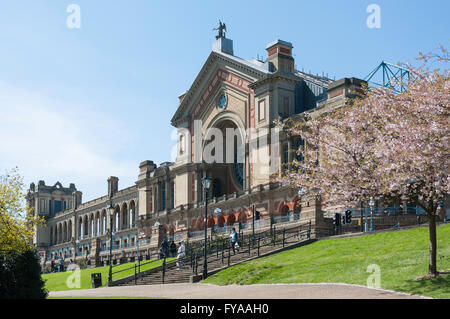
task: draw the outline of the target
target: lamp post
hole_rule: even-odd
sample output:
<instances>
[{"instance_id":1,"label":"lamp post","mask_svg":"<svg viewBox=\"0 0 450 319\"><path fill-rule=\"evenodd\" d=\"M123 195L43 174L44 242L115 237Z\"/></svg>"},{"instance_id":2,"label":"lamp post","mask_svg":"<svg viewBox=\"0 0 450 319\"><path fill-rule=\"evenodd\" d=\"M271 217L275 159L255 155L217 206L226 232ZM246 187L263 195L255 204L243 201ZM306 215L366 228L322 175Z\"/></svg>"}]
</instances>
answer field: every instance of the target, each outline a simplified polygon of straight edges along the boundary
<instances>
[{"instance_id":1,"label":"lamp post","mask_svg":"<svg viewBox=\"0 0 450 319\"><path fill-rule=\"evenodd\" d=\"M204 228L204 254L203 273L203 279L207 279L207 209L208 197L207 199L208 192L211 186L211 178L210 178L206 176L202 178L202 185L205 191L205 207Z\"/></svg>"},{"instance_id":2,"label":"lamp post","mask_svg":"<svg viewBox=\"0 0 450 319\"><path fill-rule=\"evenodd\" d=\"M363 219L363 202L361 199L360 204L360 218L361 232L364 232Z\"/></svg>"},{"instance_id":3,"label":"lamp post","mask_svg":"<svg viewBox=\"0 0 450 319\"><path fill-rule=\"evenodd\" d=\"M364 209L364 216L365 220L364 225L364 232L367 232L368 231L367 218L367 211L368 210Z\"/></svg>"},{"instance_id":4,"label":"lamp post","mask_svg":"<svg viewBox=\"0 0 450 319\"><path fill-rule=\"evenodd\" d=\"M373 197L371 197L369 203L369 205L371 210L370 214L371 212L371 220L370 231L374 231L373 224L373 209L375 205L375 201L374 201Z\"/></svg>"},{"instance_id":5,"label":"lamp post","mask_svg":"<svg viewBox=\"0 0 450 319\"><path fill-rule=\"evenodd\" d=\"M113 216L114 208L111 201L110 200L110 205L108 209L110 214L110 226L109 230L110 236L110 244L109 263L109 271L108 282L112 282L112 253L113 237L114 233L113 232Z\"/></svg>"},{"instance_id":6,"label":"lamp post","mask_svg":"<svg viewBox=\"0 0 450 319\"><path fill-rule=\"evenodd\" d=\"M75 244L75 252L74 261L76 261L76 259L78 252L78 247L80 243L79 239L78 238L75 242L76 246Z\"/></svg>"},{"instance_id":7,"label":"lamp post","mask_svg":"<svg viewBox=\"0 0 450 319\"><path fill-rule=\"evenodd\" d=\"M138 259L138 260L139 270L140 268L140 257L139 242L140 228L139 230L140 224L139 216L138 214L137 221L137 233L136 242L136 246L137 252L136 250L136 255ZM133 213L134 214L135 214L134 210Z\"/></svg>"},{"instance_id":8,"label":"lamp post","mask_svg":"<svg viewBox=\"0 0 450 319\"><path fill-rule=\"evenodd\" d=\"M252 208L252 243L254 242L255 238L255 218L256 214L255 216L256 211L255 209L255 205L253 205Z\"/></svg>"}]
</instances>

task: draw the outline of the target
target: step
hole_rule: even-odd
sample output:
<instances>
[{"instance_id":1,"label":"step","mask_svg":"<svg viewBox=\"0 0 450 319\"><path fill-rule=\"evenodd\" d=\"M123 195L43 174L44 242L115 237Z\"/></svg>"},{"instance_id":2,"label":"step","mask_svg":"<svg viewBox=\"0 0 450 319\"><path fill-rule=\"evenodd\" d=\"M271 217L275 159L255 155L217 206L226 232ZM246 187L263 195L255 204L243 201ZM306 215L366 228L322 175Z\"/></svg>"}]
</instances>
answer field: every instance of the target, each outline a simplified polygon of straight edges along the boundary
<instances>
[{"instance_id":1,"label":"step","mask_svg":"<svg viewBox=\"0 0 450 319\"><path fill-rule=\"evenodd\" d=\"M174 267L166 270L164 283L185 283L190 282L191 276L195 273L190 266L191 264L189 259L184 261L186 262L185 268L178 270ZM222 253L221 252L217 258L217 253L208 254L208 269L209 271L225 267L228 263L228 251L225 251L222 263ZM257 248L251 248L250 255L244 246L240 252L233 255L231 252L230 259L230 266L235 264L257 256ZM162 284L162 274L161 271L149 274L143 277L137 279L137 285L143 285ZM260 248L260 255L278 250L283 247L281 243L277 243L276 245L265 246ZM201 274L203 267L203 258L198 259L197 274ZM120 286L127 286L134 285L134 280L130 280L129 282L120 284ZM292 244L299 243L300 241L295 240L293 241L286 241L284 244L288 246Z\"/></svg>"}]
</instances>

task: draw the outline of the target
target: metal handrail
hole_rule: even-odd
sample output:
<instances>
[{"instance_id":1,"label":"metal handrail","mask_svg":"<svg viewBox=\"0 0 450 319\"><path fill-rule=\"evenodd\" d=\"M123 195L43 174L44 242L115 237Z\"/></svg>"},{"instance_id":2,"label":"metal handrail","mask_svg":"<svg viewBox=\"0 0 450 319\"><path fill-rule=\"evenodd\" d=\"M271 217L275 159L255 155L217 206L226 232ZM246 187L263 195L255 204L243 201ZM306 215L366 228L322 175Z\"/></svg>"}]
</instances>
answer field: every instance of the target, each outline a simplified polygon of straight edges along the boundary
<instances>
[{"instance_id":1,"label":"metal handrail","mask_svg":"<svg viewBox=\"0 0 450 319\"><path fill-rule=\"evenodd\" d=\"M138 258L139 268L146 265L159 261L161 259L150 259L149 261L142 263L140 261L140 255ZM128 270L135 268L134 264L133 266L113 272L112 271L112 275ZM123 265L122 264L118 264L116 265L112 265L111 268L114 269L114 267L118 267ZM151 255L150 256L151 258Z\"/></svg>"},{"instance_id":2,"label":"metal handrail","mask_svg":"<svg viewBox=\"0 0 450 319\"><path fill-rule=\"evenodd\" d=\"M273 230L269 230L261 233L255 234L255 238L252 238L252 234L238 236L242 238L241 247L242 249L246 242L249 248L254 247L255 243L259 241L259 248L261 248L270 245L275 245L278 243L283 242L283 237L285 242L289 239L294 237L301 238L305 237L309 239L311 238L311 224L308 224L307 228L302 227L303 225L290 229L285 228L278 230L273 226ZM214 241L212 241L212 248L207 249L208 256L212 256L216 255L216 259L220 259L219 255L222 255L223 260L225 251L231 248L228 238L218 238ZM194 247L189 248L196 251L198 256L198 252L202 250L202 246L204 245L204 241L197 241ZM263 244L261 246L261 240Z\"/></svg>"},{"instance_id":3,"label":"metal handrail","mask_svg":"<svg viewBox=\"0 0 450 319\"><path fill-rule=\"evenodd\" d=\"M311 223L299 225L289 229L272 227L268 230L255 234L254 238L252 234L242 235L238 237L242 251L251 254L251 249L257 249L257 255L260 256L260 248L281 244L285 247L287 241L292 238L299 240L304 239L311 239L312 230ZM215 256L216 260L222 260L222 265L227 257L227 265L231 266L231 244L228 237L218 237L213 239L209 238L209 244L206 248L206 254L208 259ZM186 243L186 252L185 261L189 262L193 274L198 274L198 267L204 255L204 239L199 241ZM154 268L156 272L161 271L162 282L164 283L170 266L177 262L177 259L169 260L165 256L161 266ZM137 279L142 273L136 264L132 266L112 273L115 274L128 270L134 269L134 280L137 285ZM161 259L154 259L138 265L142 266L147 265L158 261ZM116 267L121 265L115 265L111 267Z\"/></svg>"}]
</instances>

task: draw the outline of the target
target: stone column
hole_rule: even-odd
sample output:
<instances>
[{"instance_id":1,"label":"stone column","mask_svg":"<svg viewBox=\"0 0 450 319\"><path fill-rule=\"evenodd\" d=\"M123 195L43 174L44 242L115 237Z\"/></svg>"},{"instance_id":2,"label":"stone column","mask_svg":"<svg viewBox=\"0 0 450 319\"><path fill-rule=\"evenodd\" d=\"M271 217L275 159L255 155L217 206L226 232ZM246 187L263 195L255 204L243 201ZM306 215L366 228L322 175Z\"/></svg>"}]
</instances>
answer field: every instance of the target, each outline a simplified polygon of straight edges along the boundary
<instances>
[{"instance_id":1,"label":"stone column","mask_svg":"<svg viewBox=\"0 0 450 319\"><path fill-rule=\"evenodd\" d=\"M164 238L164 233L163 226L161 225L157 226L153 226L152 229L152 233L150 241L150 247L153 248L159 248Z\"/></svg>"}]
</instances>

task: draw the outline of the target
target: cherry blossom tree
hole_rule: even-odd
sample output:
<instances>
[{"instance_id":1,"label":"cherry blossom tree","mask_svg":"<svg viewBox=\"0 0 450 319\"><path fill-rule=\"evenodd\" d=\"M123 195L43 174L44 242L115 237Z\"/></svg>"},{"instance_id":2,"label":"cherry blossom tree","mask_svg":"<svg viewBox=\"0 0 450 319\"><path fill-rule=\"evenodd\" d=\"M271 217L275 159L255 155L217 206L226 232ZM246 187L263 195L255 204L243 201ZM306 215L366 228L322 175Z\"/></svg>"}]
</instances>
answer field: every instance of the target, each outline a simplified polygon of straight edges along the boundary
<instances>
[{"instance_id":1,"label":"cherry blossom tree","mask_svg":"<svg viewBox=\"0 0 450 319\"><path fill-rule=\"evenodd\" d=\"M416 67L407 65L414 80L407 84L407 91L399 93L392 89L366 88L364 96L348 100L344 106L314 118L310 115L305 115L304 121L298 121L289 128L291 134L301 136L305 141L305 147L296 151L302 154L302 161L293 161L294 169L285 172L277 180L321 196L323 205L354 205L371 197L382 201L391 198L397 198L414 203L422 208L427 214L429 225L430 247L429 274L437 275L436 256L436 219L440 205L449 194L449 173L450 161L449 128L450 82L448 69L429 69L431 62L448 63L448 52L441 46L442 54L421 54L418 60L423 61L423 65Z\"/></svg>"}]
</instances>

